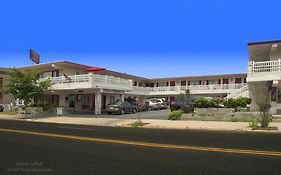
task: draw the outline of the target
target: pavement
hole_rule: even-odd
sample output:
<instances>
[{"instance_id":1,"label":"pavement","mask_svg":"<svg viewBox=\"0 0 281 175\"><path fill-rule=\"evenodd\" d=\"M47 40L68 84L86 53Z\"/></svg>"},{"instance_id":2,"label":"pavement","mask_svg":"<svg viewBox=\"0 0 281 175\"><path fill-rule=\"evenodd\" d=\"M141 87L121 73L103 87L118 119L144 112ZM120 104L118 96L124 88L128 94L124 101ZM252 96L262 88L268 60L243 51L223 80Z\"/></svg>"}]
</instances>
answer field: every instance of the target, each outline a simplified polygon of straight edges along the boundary
<instances>
[{"instance_id":1,"label":"pavement","mask_svg":"<svg viewBox=\"0 0 281 175\"><path fill-rule=\"evenodd\" d=\"M281 162L281 145L279 133L250 132L231 132L198 130L158 129L145 129L122 127L123 128L83 125L76 125L51 123L33 122L21 120L7 120L1 119L0 124L0 175L8 174L55 175L81 174L86 175L96 174L101 175L115 174L114 175L168 174L179 175L193 174L196 175L225 175L223 174L234 175L240 174L247 175L263 175L267 174L274 175L279 175L281 171L280 160Z\"/></svg>"},{"instance_id":2,"label":"pavement","mask_svg":"<svg viewBox=\"0 0 281 175\"><path fill-rule=\"evenodd\" d=\"M175 121L159 119L145 119L141 118L141 121L146 124L140 128L152 128L175 129L190 129L211 130L215 130L236 131L253 131L249 126L249 122L234 122L212 121L195 121L179 120ZM0 114L0 119L22 120L37 122L53 123L68 124L74 124L87 125L100 126L123 127L131 127L131 124L135 121L137 121L137 118L123 118L123 116L117 116L120 118L103 118L89 117L90 116L84 117L84 115L80 116L73 117L65 116L41 117L40 118L22 119L24 116L13 115L15 116L1 116ZM281 122L273 122L269 124L272 127L277 127L279 130L266 131L262 132L281 132ZM254 132L258 131L261 132L260 130L255 130Z\"/></svg>"}]
</instances>

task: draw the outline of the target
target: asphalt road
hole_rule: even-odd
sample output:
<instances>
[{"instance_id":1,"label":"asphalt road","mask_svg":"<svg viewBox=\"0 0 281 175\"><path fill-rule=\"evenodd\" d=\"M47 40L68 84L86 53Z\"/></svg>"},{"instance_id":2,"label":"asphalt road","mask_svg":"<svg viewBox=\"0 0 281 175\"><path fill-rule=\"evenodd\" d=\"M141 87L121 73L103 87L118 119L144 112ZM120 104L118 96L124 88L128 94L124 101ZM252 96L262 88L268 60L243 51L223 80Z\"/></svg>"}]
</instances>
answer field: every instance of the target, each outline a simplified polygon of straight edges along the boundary
<instances>
[{"instance_id":1,"label":"asphalt road","mask_svg":"<svg viewBox=\"0 0 281 175\"><path fill-rule=\"evenodd\" d=\"M79 125L69 125L16 121L0 120L0 174L56 174L60 175L67 174L91 175L102 174L106 175L117 174L123 175L126 174L132 175L141 174L165 174L170 175L185 174L202 174L206 175L233 174L246 174L253 175L264 174L268 175L281 174L281 153L275 156L271 155L264 155L254 154L260 150L271 152L281 152L281 135L276 133L219 132L211 131L179 130L124 128L85 126ZM158 147L162 144L171 145L181 145L194 147L203 146L206 150L181 149L170 147ZM209 147L223 150L229 148L236 149L232 153L221 151L211 151L207 149ZM240 150L253 150L248 154L241 154ZM96 140L92 140L88 138L95 138ZM143 145L138 145L138 143L143 143Z\"/></svg>"}]
</instances>

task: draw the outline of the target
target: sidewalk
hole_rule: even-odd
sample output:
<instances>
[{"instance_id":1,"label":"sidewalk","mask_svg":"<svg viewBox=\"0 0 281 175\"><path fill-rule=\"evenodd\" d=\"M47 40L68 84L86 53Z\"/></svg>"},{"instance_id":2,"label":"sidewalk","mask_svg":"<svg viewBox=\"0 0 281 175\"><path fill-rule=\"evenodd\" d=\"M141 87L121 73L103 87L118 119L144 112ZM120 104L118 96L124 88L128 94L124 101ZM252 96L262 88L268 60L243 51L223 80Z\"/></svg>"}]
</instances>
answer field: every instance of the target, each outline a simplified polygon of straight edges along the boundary
<instances>
[{"instance_id":1,"label":"sidewalk","mask_svg":"<svg viewBox=\"0 0 281 175\"><path fill-rule=\"evenodd\" d=\"M174 121L167 120L145 119L140 120L147 125L142 126L142 128L152 128L175 129L200 129L204 130L235 131L253 131L249 127L249 122L233 122L211 121L190 121L186 120ZM28 119L20 119L24 116L14 115L5 116L0 114L0 119L23 120L37 122L55 123L68 124L74 124L89 125L100 126L123 127L132 127L129 125L137 119L108 118L100 118L78 117L57 116L51 117L36 118ZM274 122L269 125L275 127L276 127L280 130L276 131L270 131L273 132L281 132L281 123ZM264 132L270 132L269 130Z\"/></svg>"}]
</instances>

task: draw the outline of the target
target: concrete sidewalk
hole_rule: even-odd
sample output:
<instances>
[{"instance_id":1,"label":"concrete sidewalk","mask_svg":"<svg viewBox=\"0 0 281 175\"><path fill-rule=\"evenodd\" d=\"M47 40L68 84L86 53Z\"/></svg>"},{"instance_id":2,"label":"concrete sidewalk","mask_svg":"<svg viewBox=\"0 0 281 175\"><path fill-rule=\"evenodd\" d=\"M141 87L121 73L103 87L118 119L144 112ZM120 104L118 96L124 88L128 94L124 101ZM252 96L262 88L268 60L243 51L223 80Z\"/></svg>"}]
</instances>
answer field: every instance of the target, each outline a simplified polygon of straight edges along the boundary
<instances>
[{"instance_id":1,"label":"concrete sidewalk","mask_svg":"<svg viewBox=\"0 0 281 175\"><path fill-rule=\"evenodd\" d=\"M168 120L146 119L142 119L141 121L147 124L141 127L144 128L154 128L177 129L195 129L229 131L252 131L250 127L248 122L233 122L211 121L192 121L184 120L174 121ZM0 114L0 119L22 120L38 122L56 123L67 124L76 124L87 125L100 126L123 127L131 127L131 123L138 119L133 119L111 118L101 118L79 117L73 117L61 116L47 117L27 119L22 119L23 116L19 115L13 115L15 116L9 115L5 116ZM275 122L269 124L270 126L278 128L278 131L270 131L272 132L281 132L281 123Z\"/></svg>"}]
</instances>

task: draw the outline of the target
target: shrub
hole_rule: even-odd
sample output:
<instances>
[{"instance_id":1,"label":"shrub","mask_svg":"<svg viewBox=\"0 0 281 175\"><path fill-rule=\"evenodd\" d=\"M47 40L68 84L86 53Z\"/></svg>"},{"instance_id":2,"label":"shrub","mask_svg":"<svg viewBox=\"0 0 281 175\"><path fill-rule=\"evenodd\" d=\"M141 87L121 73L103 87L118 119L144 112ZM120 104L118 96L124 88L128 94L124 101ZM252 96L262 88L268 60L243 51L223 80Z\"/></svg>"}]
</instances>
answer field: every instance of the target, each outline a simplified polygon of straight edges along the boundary
<instances>
[{"instance_id":1,"label":"shrub","mask_svg":"<svg viewBox=\"0 0 281 175\"><path fill-rule=\"evenodd\" d=\"M44 110L42 111L47 111L53 108L54 106L50 104L43 104L42 109Z\"/></svg>"},{"instance_id":2,"label":"shrub","mask_svg":"<svg viewBox=\"0 0 281 175\"><path fill-rule=\"evenodd\" d=\"M182 114L182 111L180 110L176 110L178 111L174 111L169 114L169 120L179 120Z\"/></svg>"},{"instance_id":3,"label":"shrub","mask_svg":"<svg viewBox=\"0 0 281 175\"><path fill-rule=\"evenodd\" d=\"M258 121L256 120L252 120L254 121L249 122L249 127L253 128L251 129L254 130L256 129L258 125Z\"/></svg>"},{"instance_id":4,"label":"shrub","mask_svg":"<svg viewBox=\"0 0 281 175\"><path fill-rule=\"evenodd\" d=\"M244 108L248 106L247 105L251 104L251 100L252 102L251 98L245 97L241 97L237 99L238 106L240 106Z\"/></svg>"},{"instance_id":5,"label":"shrub","mask_svg":"<svg viewBox=\"0 0 281 175\"><path fill-rule=\"evenodd\" d=\"M131 126L136 128L140 126L144 126L146 124L144 123L143 123L141 119L139 119L134 121L130 124Z\"/></svg>"},{"instance_id":6,"label":"shrub","mask_svg":"<svg viewBox=\"0 0 281 175\"><path fill-rule=\"evenodd\" d=\"M209 101L211 101L210 104L212 107L219 107L219 104L222 104L224 101L224 99L218 98L213 98Z\"/></svg>"},{"instance_id":7,"label":"shrub","mask_svg":"<svg viewBox=\"0 0 281 175\"><path fill-rule=\"evenodd\" d=\"M239 106L238 101L237 99L230 98L224 101L224 103L225 107L230 108L237 108Z\"/></svg>"},{"instance_id":8,"label":"shrub","mask_svg":"<svg viewBox=\"0 0 281 175\"><path fill-rule=\"evenodd\" d=\"M189 105L185 105L181 107L182 113L189 113L194 112L194 106L191 104L187 104Z\"/></svg>"},{"instance_id":9,"label":"shrub","mask_svg":"<svg viewBox=\"0 0 281 175\"><path fill-rule=\"evenodd\" d=\"M225 107L230 108L235 108L235 109L240 106L240 107L244 108L248 106L246 105L249 105L251 102L252 101L251 98L245 97L241 97L237 99L229 98L231 99L225 99L224 102Z\"/></svg>"},{"instance_id":10,"label":"shrub","mask_svg":"<svg viewBox=\"0 0 281 175\"><path fill-rule=\"evenodd\" d=\"M196 99L195 102L195 107L202 108L206 108L210 107L210 103L208 99L203 97Z\"/></svg>"}]
</instances>

